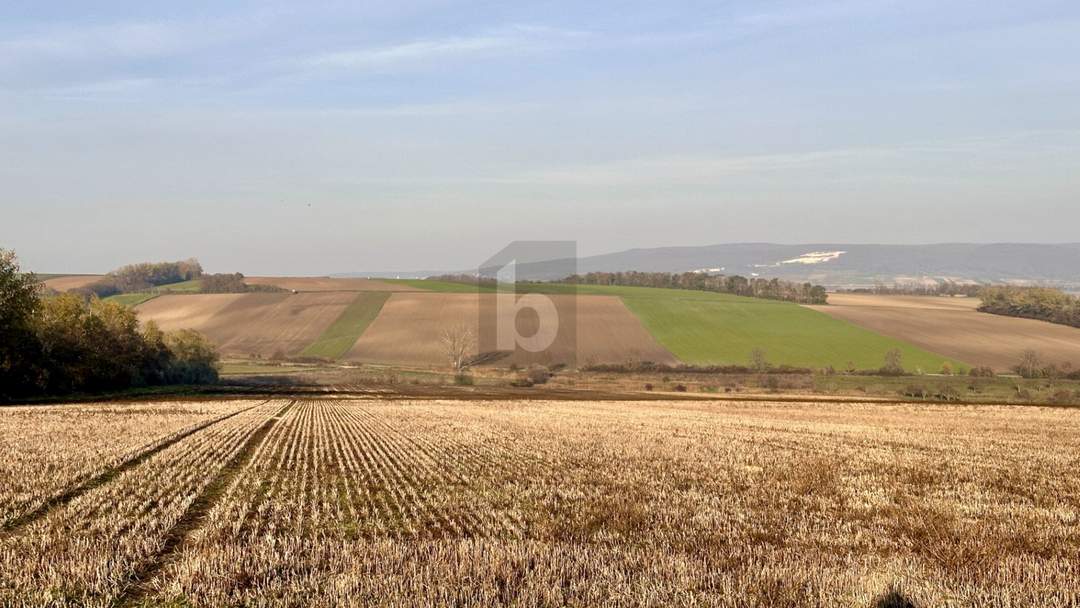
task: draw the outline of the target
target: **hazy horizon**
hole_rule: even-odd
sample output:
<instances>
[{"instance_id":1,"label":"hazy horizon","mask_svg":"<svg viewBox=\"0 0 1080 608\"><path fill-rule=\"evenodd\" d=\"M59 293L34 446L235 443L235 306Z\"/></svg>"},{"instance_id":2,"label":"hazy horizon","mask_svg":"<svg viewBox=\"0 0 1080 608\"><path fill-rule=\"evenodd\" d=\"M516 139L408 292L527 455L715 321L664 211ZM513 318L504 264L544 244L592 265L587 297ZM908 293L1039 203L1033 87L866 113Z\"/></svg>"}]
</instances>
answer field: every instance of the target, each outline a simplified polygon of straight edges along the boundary
<instances>
[{"instance_id":1,"label":"hazy horizon","mask_svg":"<svg viewBox=\"0 0 1080 608\"><path fill-rule=\"evenodd\" d=\"M516 239L576 240L582 256L639 248L742 242L799 243L1076 243L1080 140L1080 6L1066 2L837 1L806 2L484 4L472 2L414 2L362 7L340 2L300 8L287 3L57 3L0 7L0 214L0 246L16 249L25 267L42 272L99 273L130 262L198 257L209 270L288 275L469 267Z\"/></svg>"}]
</instances>

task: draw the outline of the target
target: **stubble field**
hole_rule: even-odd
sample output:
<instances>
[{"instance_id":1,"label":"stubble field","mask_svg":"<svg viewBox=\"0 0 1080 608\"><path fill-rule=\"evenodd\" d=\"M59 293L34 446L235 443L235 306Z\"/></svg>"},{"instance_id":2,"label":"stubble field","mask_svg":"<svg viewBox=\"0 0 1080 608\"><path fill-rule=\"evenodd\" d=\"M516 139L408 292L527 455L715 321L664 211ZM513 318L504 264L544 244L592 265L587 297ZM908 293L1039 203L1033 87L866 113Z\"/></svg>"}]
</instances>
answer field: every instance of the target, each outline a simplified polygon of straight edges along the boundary
<instances>
[{"instance_id":1,"label":"stubble field","mask_svg":"<svg viewBox=\"0 0 1080 608\"><path fill-rule=\"evenodd\" d=\"M102 451L89 437L117 435L146 446L124 460L97 457L98 482L67 489L60 481L47 491L64 496L0 533L0 605L565 606L886 606L907 600L921 606L1069 606L1080 600L1080 417L1070 409L806 403L409 401L328 397L320 400L227 402L140 440L108 413L94 420L93 409L113 412L125 406L79 406L90 419L80 427L57 425L49 444L70 447L70 468ZM0 410L0 430L5 446L28 421L23 410ZM139 410L163 415L197 404L143 404ZM14 472L32 487L33 462L26 462ZM4 508L11 511L11 493L0 492ZM26 459L50 457L39 448Z\"/></svg>"}]
</instances>

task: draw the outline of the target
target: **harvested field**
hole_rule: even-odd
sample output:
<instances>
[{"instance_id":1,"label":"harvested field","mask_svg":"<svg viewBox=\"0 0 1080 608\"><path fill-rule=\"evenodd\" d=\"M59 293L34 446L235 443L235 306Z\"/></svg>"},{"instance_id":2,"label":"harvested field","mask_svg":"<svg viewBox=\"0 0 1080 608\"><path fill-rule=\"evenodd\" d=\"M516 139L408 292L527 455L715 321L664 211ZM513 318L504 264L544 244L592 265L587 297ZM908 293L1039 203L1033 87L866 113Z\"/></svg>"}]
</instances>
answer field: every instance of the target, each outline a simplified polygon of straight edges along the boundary
<instances>
[{"instance_id":1,"label":"harvested field","mask_svg":"<svg viewBox=\"0 0 1080 608\"><path fill-rule=\"evenodd\" d=\"M189 429L237 410L237 404L226 402L142 404L132 406L108 406L86 405L47 407L20 407L0 408L0 472L0 530L41 506L64 491ZM58 449L57 438L63 438L62 449Z\"/></svg>"},{"instance_id":2,"label":"harvested field","mask_svg":"<svg viewBox=\"0 0 1080 608\"><path fill-rule=\"evenodd\" d=\"M245 355L255 354L266 357L277 354L294 355L301 352L335 322L358 295L351 292L291 293L208 294L160 296L137 307L140 320L155 320L164 331L189 328L202 332L226 354Z\"/></svg>"},{"instance_id":3,"label":"harvested field","mask_svg":"<svg viewBox=\"0 0 1080 608\"><path fill-rule=\"evenodd\" d=\"M430 293L399 294L390 297L380 314L346 355L347 360L420 365L447 365L448 361L440 336L445 329L465 325L476 331L479 324L479 296L474 294ZM656 342L640 322L616 296L575 296L551 296L560 316L560 323L576 323L576 341L561 336L547 351L539 353L520 352L497 361L497 365L541 363L548 364L576 360L580 363L595 362L624 362L630 359L663 363L675 363L677 359ZM527 318L522 314L518 319L519 334L528 336L535 332L536 317ZM503 305L500 309L513 325L513 307ZM499 295L509 303L513 295Z\"/></svg>"},{"instance_id":4,"label":"harvested field","mask_svg":"<svg viewBox=\"0 0 1080 608\"><path fill-rule=\"evenodd\" d=\"M848 321L879 333L909 342L930 351L976 366L988 366L1000 371L1006 371L1017 364L1024 350L1036 350L1046 361L1062 364L1080 365L1080 329L1038 321L1000 316L976 312L976 299L848 294L831 294L827 306L811 307L834 317Z\"/></svg>"},{"instance_id":5,"label":"harvested field","mask_svg":"<svg viewBox=\"0 0 1080 608\"><path fill-rule=\"evenodd\" d=\"M240 412L176 442L102 484L94 487L0 540L0 605L56 605L109 606L121 598L133 574L151 566L155 557L194 502L226 466L282 405L249 403Z\"/></svg>"},{"instance_id":6,"label":"harvested field","mask_svg":"<svg viewBox=\"0 0 1080 608\"><path fill-rule=\"evenodd\" d=\"M74 289L85 287L101 279L102 275L72 275L48 279L44 281L45 286L60 292L65 292Z\"/></svg>"},{"instance_id":7,"label":"harvested field","mask_svg":"<svg viewBox=\"0 0 1080 608\"><path fill-rule=\"evenodd\" d=\"M807 403L382 401L331 399L269 403L209 426L0 541L0 605L580 606L737 606L741 607L870 606L1071 606L1080 601L1080 480L1073 474L1080 445L1080 414L1070 409Z\"/></svg>"},{"instance_id":8,"label":"harvested field","mask_svg":"<svg viewBox=\"0 0 1080 608\"><path fill-rule=\"evenodd\" d=\"M419 291L417 289L408 285L385 282L377 280L360 278L299 277L245 277L244 282L253 285L270 285L301 292L344 291L383 291L387 292L408 291Z\"/></svg>"}]
</instances>

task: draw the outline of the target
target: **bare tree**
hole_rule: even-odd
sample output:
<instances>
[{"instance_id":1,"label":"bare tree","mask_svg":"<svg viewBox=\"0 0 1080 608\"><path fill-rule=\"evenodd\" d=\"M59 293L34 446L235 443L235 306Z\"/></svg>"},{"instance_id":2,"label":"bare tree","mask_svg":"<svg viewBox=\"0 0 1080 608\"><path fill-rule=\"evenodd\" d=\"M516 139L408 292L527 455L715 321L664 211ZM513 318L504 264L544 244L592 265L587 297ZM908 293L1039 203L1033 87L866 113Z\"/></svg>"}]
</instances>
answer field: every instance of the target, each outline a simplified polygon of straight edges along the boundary
<instances>
[{"instance_id":1,"label":"bare tree","mask_svg":"<svg viewBox=\"0 0 1080 608\"><path fill-rule=\"evenodd\" d=\"M879 372L884 375L903 375L905 372L903 365L903 352L899 349L892 349L886 353L884 365Z\"/></svg>"},{"instance_id":2,"label":"bare tree","mask_svg":"<svg viewBox=\"0 0 1080 608\"><path fill-rule=\"evenodd\" d=\"M1022 377L1027 378L1037 378L1044 374L1044 369L1042 357L1036 350L1025 350L1022 355L1020 363L1014 367L1014 371Z\"/></svg>"},{"instance_id":3,"label":"bare tree","mask_svg":"<svg viewBox=\"0 0 1080 608\"><path fill-rule=\"evenodd\" d=\"M751 351L750 360L751 367L758 372L767 372L770 366L768 362L766 352L760 348L755 348Z\"/></svg>"},{"instance_id":4,"label":"bare tree","mask_svg":"<svg viewBox=\"0 0 1080 608\"><path fill-rule=\"evenodd\" d=\"M471 362L471 355L476 345L476 338L475 333L468 325L460 324L445 329L442 333L440 340L454 370L462 370L468 367Z\"/></svg>"}]
</instances>

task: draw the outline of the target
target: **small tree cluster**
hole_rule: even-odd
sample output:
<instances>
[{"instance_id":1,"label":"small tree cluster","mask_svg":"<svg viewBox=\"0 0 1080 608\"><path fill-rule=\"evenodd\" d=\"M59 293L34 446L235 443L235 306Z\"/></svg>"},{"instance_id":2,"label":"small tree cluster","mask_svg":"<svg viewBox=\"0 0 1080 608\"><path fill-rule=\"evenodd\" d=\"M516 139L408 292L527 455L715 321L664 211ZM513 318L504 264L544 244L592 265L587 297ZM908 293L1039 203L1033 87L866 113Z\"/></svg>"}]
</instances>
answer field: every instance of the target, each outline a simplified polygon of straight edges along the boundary
<instances>
[{"instance_id":1,"label":"small tree cluster","mask_svg":"<svg viewBox=\"0 0 1080 608\"><path fill-rule=\"evenodd\" d=\"M1005 286L984 288L980 293L981 302L978 311L994 314L1041 320L1080 328L1080 298L1065 293L1057 289L1028 287Z\"/></svg>"},{"instance_id":2,"label":"small tree cluster","mask_svg":"<svg viewBox=\"0 0 1080 608\"><path fill-rule=\"evenodd\" d=\"M1036 351L1028 350L1022 353L1019 363L1013 367L1013 371L1018 375L1024 378L1031 379L1043 378L1052 380L1065 379L1080 379L1080 370L1076 370L1068 363L1061 365L1044 361L1043 357Z\"/></svg>"},{"instance_id":3,"label":"small tree cluster","mask_svg":"<svg viewBox=\"0 0 1080 608\"><path fill-rule=\"evenodd\" d=\"M110 272L103 278L87 286L71 291L86 297L98 296L102 298L121 293L135 292L150 289L154 287L196 279L202 275L203 269L195 258L182 261L153 263L141 263L124 266Z\"/></svg>"}]
</instances>

